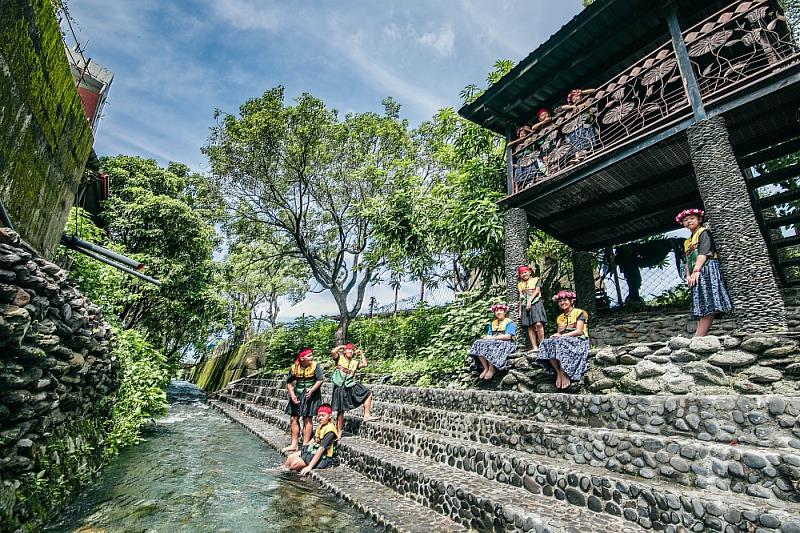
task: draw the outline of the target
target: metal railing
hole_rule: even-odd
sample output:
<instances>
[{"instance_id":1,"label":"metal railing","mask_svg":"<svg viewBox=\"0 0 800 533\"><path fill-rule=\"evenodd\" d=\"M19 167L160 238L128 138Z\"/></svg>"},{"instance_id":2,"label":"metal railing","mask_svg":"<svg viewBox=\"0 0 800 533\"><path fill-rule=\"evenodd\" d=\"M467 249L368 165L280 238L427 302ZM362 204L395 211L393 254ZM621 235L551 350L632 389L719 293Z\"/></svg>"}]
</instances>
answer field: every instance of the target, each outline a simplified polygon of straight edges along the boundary
<instances>
[{"instance_id":1,"label":"metal railing","mask_svg":"<svg viewBox=\"0 0 800 533\"><path fill-rule=\"evenodd\" d=\"M514 140L512 152L512 194L542 183L599 158L608 153L668 127L691 115L692 111L672 42L668 42L578 101L556 111L553 117L533 125L533 131ZM692 67L698 82L703 103L708 104L743 90L767 76L800 61L800 53L783 14L772 0L759 0L734 3L682 33Z\"/></svg>"}]
</instances>

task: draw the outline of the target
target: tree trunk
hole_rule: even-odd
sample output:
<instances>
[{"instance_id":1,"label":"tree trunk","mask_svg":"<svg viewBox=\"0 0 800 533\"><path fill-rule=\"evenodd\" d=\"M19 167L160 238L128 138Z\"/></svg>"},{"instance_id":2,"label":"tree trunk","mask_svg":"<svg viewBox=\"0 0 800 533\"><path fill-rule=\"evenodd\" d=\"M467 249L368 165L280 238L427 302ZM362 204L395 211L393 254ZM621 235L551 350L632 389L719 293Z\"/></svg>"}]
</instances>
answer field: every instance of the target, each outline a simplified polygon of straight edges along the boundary
<instances>
[{"instance_id":1,"label":"tree trunk","mask_svg":"<svg viewBox=\"0 0 800 533\"><path fill-rule=\"evenodd\" d=\"M350 320L349 314L347 312L340 314L339 323L337 329L335 333L335 339L336 345L340 345L345 343L346 341Z\"/></svg>"}]
</instances>

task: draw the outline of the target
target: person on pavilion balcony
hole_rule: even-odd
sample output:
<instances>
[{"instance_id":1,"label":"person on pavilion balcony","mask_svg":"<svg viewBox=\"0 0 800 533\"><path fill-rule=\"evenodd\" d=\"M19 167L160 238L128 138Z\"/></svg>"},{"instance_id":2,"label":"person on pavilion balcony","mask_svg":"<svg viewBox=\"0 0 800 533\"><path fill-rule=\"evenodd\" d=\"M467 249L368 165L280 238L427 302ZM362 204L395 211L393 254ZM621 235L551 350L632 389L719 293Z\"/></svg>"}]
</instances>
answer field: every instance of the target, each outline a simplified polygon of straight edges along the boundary
<instances>
[{"instance_id":1,"label":"person on pavilion balcony","mask_svg":"<svg viewBox=\"0 0 800 533\"><path fill-rule=\"evenodd\" d=\"M497 370L506 370L508 356L516 351L517 347L515 340L516 327L513 321L506 316L508 309L507 304L495 304L491 308L495 318L487 325L486 335L474 342L470 349L469 354L483 369L478 378L489 381L495 374Z\"/></svg>"},{"instance_id":2,"label":"person on pavilion balcony","mask_svg":"<svg viewBox=\"0 0 800 533\"><path fill-rule=\"evenodd\" d=\"M720 269L719 258L712 234L703 224L705 220L705 212L699 209L689 209L679 212L675 221L691 231L691 236L684 242L685 265L685 280L691 291L691 300L690 313L697 322L695 336L704 336L708 334L715 316L730 312L733 307Z\"/></svg>"},{"instance_id":3,"label":"person on pavilion balcony","mask_svg":"<svg viewBox=\"0 0 800 533\"><path fill-rule=\"evenodd\" d=\"M557 389L567 389L573 381L578 381L587 369L587 364L589 348L588 313L581 309L573 307L576 295L573 291L561 290L553 298L563 313L557 317L557 332L540 343L537 361L547 372L556 374L556 380L555 384Z\"/></svg>"},{"instance_id":4,"label":"person on pavilion balcony","mask_svg":"<svg viewBox=\"0 0 800 533\"><path fill-rule=\"evenodd\" d=\"M592 125L592 113L589 100L585 97L593 93L595 89L572 89L567 96L567 104L559 107L559 111L565 111L573 115L562 128L572 146L571 162L578 162L586 158L593 149L597 143L595 131Z\"/></svg>"}]
</instances>

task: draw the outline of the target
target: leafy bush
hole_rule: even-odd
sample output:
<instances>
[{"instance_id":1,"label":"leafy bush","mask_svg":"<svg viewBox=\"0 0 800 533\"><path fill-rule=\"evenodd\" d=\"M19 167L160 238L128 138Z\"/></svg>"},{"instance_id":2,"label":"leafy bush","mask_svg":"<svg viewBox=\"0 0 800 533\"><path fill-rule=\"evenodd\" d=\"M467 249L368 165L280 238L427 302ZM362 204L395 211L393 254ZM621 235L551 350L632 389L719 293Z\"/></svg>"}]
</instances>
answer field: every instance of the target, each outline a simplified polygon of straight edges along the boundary
<instances>
[{"instance_id":1,"label":"leafy bush","mask_svg":"<svg viewBox=\"0 0 800 533\"><path fill-rule=\"evenodd\" d=\"M117 454L124 447L138 442L141 427L147 420L164 413L167 405L165 390L170 378L172 371L164 355L149 345L143 335L134 330L116 331L117 344L114 353L119 364L119 385L108 422L108 432L106 438L106 446L103 452L104 458L109 458Z\"/></svg>"}]
</instances>

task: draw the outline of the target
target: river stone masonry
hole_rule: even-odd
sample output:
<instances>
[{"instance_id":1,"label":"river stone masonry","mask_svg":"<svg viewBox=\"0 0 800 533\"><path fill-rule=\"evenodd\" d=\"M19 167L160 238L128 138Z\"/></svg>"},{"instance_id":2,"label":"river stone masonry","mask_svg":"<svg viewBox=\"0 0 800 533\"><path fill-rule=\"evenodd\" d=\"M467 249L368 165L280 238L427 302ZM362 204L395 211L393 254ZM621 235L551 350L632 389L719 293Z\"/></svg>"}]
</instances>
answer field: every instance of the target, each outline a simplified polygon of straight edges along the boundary
<instances>
[{"instance_id":1,"label":"river stone masonry","mask_svg":"<svg viewBox=\"0 0 800 533\"><path fill-rule=\"evenodd\" d=\"M111 356L112 331L102 317L100 309L83 296L61 268L35 255L17 234L5 228L0 228L0 530L11 531L25 524L35 529L37 520L59 505L71 492L90 479L100 462L101 444L105 434L104 422L110 408L108 399L115 391L117 365Z\"/></svg>"},{"instance_id":2,"label":"river stone masonry","mask_svg":"<svg viewBox=\"0 0 800 533\"><path fill-rule=\"evenodd\" d=\"M621 394L538 394L500 391L437 389L373 385L374 410L383 419L365 424L353 411L344 418L347 435L340 443L340 457L347 468L396 491L398 502L415 501L470 528L489 531L725 531L796 532L800 526L800 399L781 396L637 396ZM280 379L246 378L219 392L211 403L245 425L258 422L263 430L287 440L288 417L283 413L287 401L284 382ZM330 384L323 385L323 397L331 395Z\"/></svg>"},{"instance_id":3,"label":"river stone masonry","mask_svg":"<svg viewBox=\"0 0 800 533\"><path fill-rule=\"evenodd\" d=\"M667 342L633 343L622 346L594 349L590 351L589 368L579 384L573 384L573 390L597 393L664 394L780 394L790 396L800 396L800 334L775 335L763 334L739 336L708 336L700 338L674 337ZM554 378L537 363L535 352L518 351L510 360L510 371L500 380L499 387L526 392L554 392ZM474 382L474 373L468 366L461 380Z\"/></svg>"}]
</instances>

